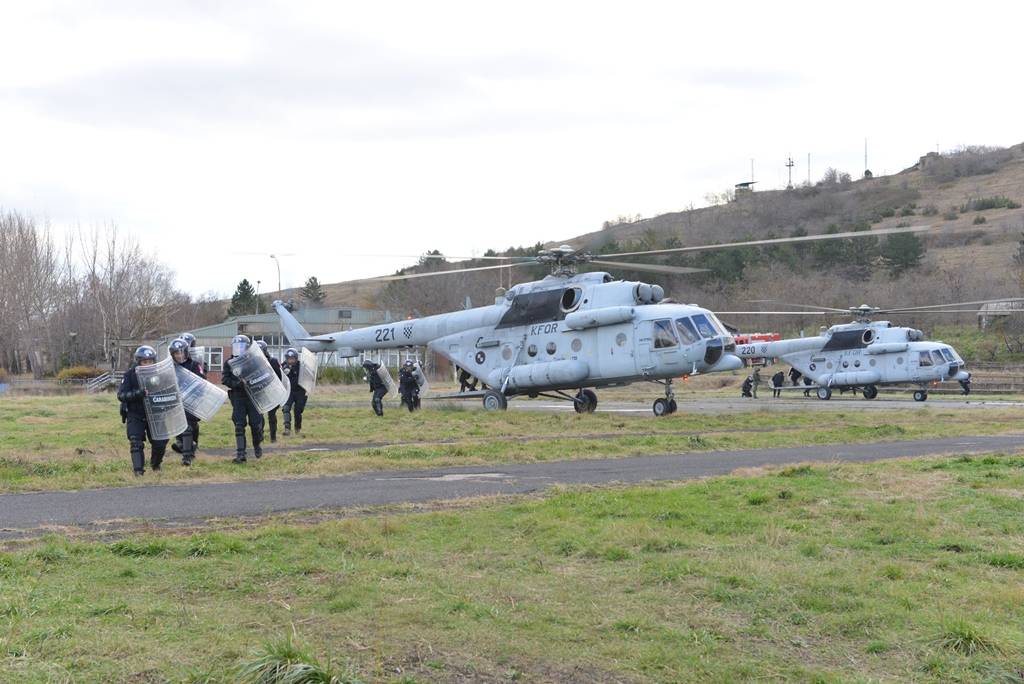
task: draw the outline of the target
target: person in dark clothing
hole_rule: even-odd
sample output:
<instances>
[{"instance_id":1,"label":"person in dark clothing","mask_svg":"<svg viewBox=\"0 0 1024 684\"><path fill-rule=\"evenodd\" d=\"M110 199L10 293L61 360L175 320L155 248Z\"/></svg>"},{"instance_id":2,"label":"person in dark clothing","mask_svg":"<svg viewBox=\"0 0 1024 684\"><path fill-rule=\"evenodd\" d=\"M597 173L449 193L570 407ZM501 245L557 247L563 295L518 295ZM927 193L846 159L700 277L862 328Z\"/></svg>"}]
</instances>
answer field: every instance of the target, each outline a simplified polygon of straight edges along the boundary
<instances>
[{"instance_id":1,"label":"person in dark clothing","mask_svg":"<svg viewBox=\"0 0 1024 684\"><path fill-rule=\"evenodd\" d=\"M751 392L753 385L752 379L749 375L744 381L741 386L741 397L746 398L751 398L752 394Z\"/></svg>"},{"instance_id":2,"label":"person in dark clothing","mask_svg":"<svg viewBox=\"0 0 1024 684\"><path fill-rule=\"evenodd\" d=\"M222 383L229 388L229 396L232 406L232 420L234 425L236 444L236 453L233 463L246 463L246 441L245 428L248 421L252 438L254 456L259 459L262 455L261 445L263 438L264 419L262 415L249 397L244 381L234 374L229 363L225 363L222 375ZM232 340L232 358L246 353L251 343L246 335L237 335Z\"/></svg>"},{"instance_id":3,"label":"person in dark clothing","mask_svg":"<svg viewBox=\"0 0 1024 684\"><path fill-rule=\"evenodd\" d=\"M792 367L789 372L788 375L791 381L791 385L795 387L799 385L799 382L802 376L802 373L794 367Z\"/></svg>"},{"instance_id":4,"label":"person in dark clothing","mask_svg":"<svg viewBox=\"0 0 1024 684\"><path fill-rule=\"evenodd\" d=\"M300 434L302 427L302 418L307 399L307 391L299 384L300 370L300 361L298 351L290 347L285 353L285 368L290 381L290 396L283 406L284 430L283 434L287 437L291 432L291 412L294 408L295 424L295 433Z\"/></svg>"},{"instance_id":5,"label":"person in dark clothing","mask_svg":"<svg viewBox=\"0 0 1024 684\"><path fill-rule=\"evenodd\" d=\"M176 452L182 455L182 465L190 466L194 460L199 429L199 419L186 411L186 418L188 426L185 432L178 436L171 448ZM187 370L204 379L206 378L201 365L191 358L188 352L188 342L182 338L178 338L171 343L169 350L175 362Z\"/></svg>"},{"instance_id":6,"label":"person in dark clothing","mask_svg":"<svg viewBox=\"0 0 1024 684\"><path fill-rule=\"evenodd\" d=\"M420 404L419 393L419 385L416 379L415 370L415 363L411 360L407 360L403 365L399 372L398 384L402 403L412 412L418 408Z\"/></svg>"},{"instance_id":7,"label":"person in dark clothing","mask_svg":"<svg viewBox=\"0 0 1024 684\"><path fill-rule=\"evenodd\" d=\"M806 398L810 396L810 386L812 386L813 382L809 377L803 377L803 383L805 387L803 394Z\"/></svg>"},{"instance_id":8,"label":"person in dark clothing","mask_svg":"<svg viewBox=\"0 0 1024 684\"><path fill-rule=\"evenodd\" d=\"M362 364L367 375L367 379L370 389L373 394L371 402L374 413L379 416L383 416L383 397L388 393L388 387L378 374L379 364L367 359Z\"/></svg>"},{"instance_id":9,"label":"person in dark clothing","mask_svg":"<svg viewBox=\"0 0 1024 684\"><path fill-rule=\"evenodd\" d=\"M280 363L276 358L272 358L269 352L268 346L266 342L259 339L256 343L260 348L268 360L278 379L282 380L282 369ZM270 443L276 443L277 426L278 424L277 417L278 407L276 407L267 413L267 423L269 427Z\"/></svg>"},{"instance_id":10,"label":"person in dark clothing","mask_svg":"<svg viewBox=\"0 0 1024 684\"><path fill-rule=\"evenodd\" d=\"M150 435L149 428L144 406L146 391L140 384L136 371L137 366L155 364L157 359L156 351L150 346L144 345L137 348L134 355L135 363L125 374L118 391L117 396L121 404L120 408L122 421L126 426L134 474L141 477L145 470L145 441L149 439L151 446L150 468L154 471L159 471L166 451L167 440L153 440Z\"/></svg>"},{"instance_id":11,"label":"person in dark clothing","mask_svg":"<svg viewBox=\"0 0 1024 684\"><path fill-rule=\"evenodd\" d=\"M477 379L470 374L465 368L458 368L458 376L460 384L459 392L472 391L476 391Z\"/></svg>"},{"instance_id":12,"label":"person in dark clothing","mask_svg":"<svg viewBox=\"0 0 1024 684\"><path fill-rule=\"evenodd\" d=\"M773 399L781 397L781 389L785 383L785 373L780 370L772 376Z\"/></svg>"}]
</instances>

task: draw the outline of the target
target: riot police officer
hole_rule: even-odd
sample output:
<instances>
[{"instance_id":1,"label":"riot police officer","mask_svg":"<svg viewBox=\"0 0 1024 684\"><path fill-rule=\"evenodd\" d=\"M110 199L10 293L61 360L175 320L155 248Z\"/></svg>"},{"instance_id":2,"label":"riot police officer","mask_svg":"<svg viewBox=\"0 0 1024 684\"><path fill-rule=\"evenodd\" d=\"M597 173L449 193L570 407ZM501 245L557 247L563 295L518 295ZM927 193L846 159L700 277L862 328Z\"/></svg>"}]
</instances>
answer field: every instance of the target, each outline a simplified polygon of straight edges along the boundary
<instances>
[{"instance_id":1,"label":"riot police officer","mask_svg":"<svg viewBox=\"0 0 1024 684\"><path fill-rule=\"evenodd\" d=\"M278 379L281 380L282 376L282 369L279 361L271 356L269 350L267 343L263 340L258 340L256 343L262 351L264 355L268 360ZM267 413L267 422L269 427L270 443L276 443L277 425L277 412L279 407L275 407Z\"/></svg>"},{"instance_id":2,"label":"riot police officer","mask_svg":"<svg viewBox=\"0 0 1024 684\"><path fill-rule=\"evenodd\" d=\"M186 418L188 425L186 431L177 437L171 448L182 455L182 466L190 466L194 460L199 429L199 419L186 411ZM175 363L206 380L206 375L203 371L202 366L189 355L188 348L188 342L182 337L170 342L169 351Z\"/></svg>"},{"instance_id":3,"label":"riot police officer","mask_svg":"<svg viewBox=\"0 0 1024 684\"><path fill-rule=\"evenodd\" d=\"M302 418L307 399L307 391L299 384L300 370L300 361L298 351L292 347L285 351L285 366L290 382L290 396L283 406L284 430L283 434L287 436L291 433L291 412L294 407L295 421L295 433L300 434L302 427Z\"/></svg>"},{"instance_id":4,"label":"riot police officer","mask_svg":"<svg viewBox=\"0 0 1024 684\"><path fill-rule=\"evenodd\" d=\"M166 451L167 440L155 440L151 438L144 406L145 389L141 386L136 373L137 366L155 364L158 357L154 348L146 344L137 348L134 354L135 364L125 374L117 394L119 400L122 420L126 425L134 474L141 477L145 470L145 441L149 439L151 446L151 455L150 466L153 471L159 471Z\"/></svg>"},{"instance_id":5,"label":"riot police officer","mask_svg":"<svg viewBox=\"0 0 1024 684\"><path fill-rule=\"evenodd\" d=\"M184 332L178 337L187 343L187 348L186 352L191 360L195 363L204 379L206 378L205 359L197 358L193 355L193 350L196 346L195 337L192 333Z\"/></svg>"},{"instance_id":6,"label":"riot police officer","mask_svg":"<svg viewBox=\"0 0 1024 684\"><path fill-rule=\"evenodd\" d=\"M383 397L388 393L388 387L379 375L378 371L382 366L368 359L362 364L367 375L367 379L370 389L373 394L371 405L376 415L383 416Z\"/></svg>"},{"instance_id":7,"label":"riot police officer","mask_svg":"<svg viewBox=\"0 0 1024 684\"><path fill-rule=\"evenodd\" d=\"M419 385L416 378L415 365L412 360L406 360L399 372L398 383L402 403L412 412L419 407Z\"/></svg>"},{"instance_id":8,"label":"riot police officer","mask_svg":"<svg viewBox=\"0 0 1024 684\"><path fill-rule=\"evenodd\" d=\"M222 383L229 388L229 396L232 406L232 420L234 425L236 444L236 453L233 463L246 463L246 441L245 428L248 421L252 438L254 456L259 459L262 455L261 443L263 438L264 419L262 415L249 397L242 380L233 372L229 363L225 363L222 375ZM252 343L246 335L236 335L232 340L232 358L244 355Z\"/></svg>"}]
</instances>

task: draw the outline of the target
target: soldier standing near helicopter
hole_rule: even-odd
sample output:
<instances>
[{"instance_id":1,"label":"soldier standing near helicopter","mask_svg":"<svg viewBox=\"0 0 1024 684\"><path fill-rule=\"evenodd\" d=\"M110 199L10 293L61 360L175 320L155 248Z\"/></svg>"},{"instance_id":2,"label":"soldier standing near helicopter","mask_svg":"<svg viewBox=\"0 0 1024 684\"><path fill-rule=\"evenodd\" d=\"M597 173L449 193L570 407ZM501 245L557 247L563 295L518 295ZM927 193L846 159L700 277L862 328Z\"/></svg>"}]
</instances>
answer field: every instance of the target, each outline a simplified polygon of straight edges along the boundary
<instances>
[{"instance_id":1,"label":"soldier standing near helicopter","mask_svg":"<svg viewBox=\"0 0 1024 684\"><path fill-rule=\"evenodd\" d=\"M399 391L402 403L406 406L411 413L419 407L419 385L416 378L415 371L415 363L411 360L406 360L401 369L400 368L398 381L399 385Z\"/></svg>"},{"instance_id":2,"label":"soldier standing near helicopter","mask_svg":"<svg viewBox=\"0 0 1024 684\"><path fill-rule=\"evenodd\" d=\"M373 394L371 405L375 414L379 416L383 416L383 397L388 393L388 388L380 376L379 372L381 365L368 359L363 362L363 367L366 372L370 390Z\"/></svg>"}]
</instances>

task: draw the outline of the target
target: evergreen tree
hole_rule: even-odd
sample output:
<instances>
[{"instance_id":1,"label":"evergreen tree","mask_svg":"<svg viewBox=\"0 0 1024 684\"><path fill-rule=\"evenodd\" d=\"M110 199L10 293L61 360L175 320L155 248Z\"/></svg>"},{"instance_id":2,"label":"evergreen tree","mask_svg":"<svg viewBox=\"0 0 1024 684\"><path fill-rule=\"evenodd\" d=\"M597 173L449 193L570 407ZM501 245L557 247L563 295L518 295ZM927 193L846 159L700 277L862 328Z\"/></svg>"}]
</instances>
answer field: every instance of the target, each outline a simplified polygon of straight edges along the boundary
<instances>
[{"instance_id":1,"label":"evergreen tree","mask_svg":"<svg viewBox=\"0 0 1024 684\"><path fill-rule=\"evenodd\" d=\"M300 297L310 303L316 305L321 303L326 299L326 294L323 290L321 285L315 276L311 276L306 282L300 293Z\"/></svg>"},{"instance_id":2,"label":"evergreen tree","mask_svg":"<svg viewBox=\"0 0 1024 684\"><path fill-rule=\"evenodd\" d=\"M907 271L918 267L923 259L925 248L921 240L913 233L899 233L890 236L881 250L881 256L892 277L898 277Z\"/></svg>"},{"instance_id":3,"label":"evergreen tree","mask_svg":"<svg viewBox=\"0 0 1024 684\"><path fill-rule=\"evenodd\" d=\"M256 313L257 301L255 289L247 279L243 279L238 285L231 299L231 304L227 312L229 316L236 316Z\"/></svg>"}]
</instances>

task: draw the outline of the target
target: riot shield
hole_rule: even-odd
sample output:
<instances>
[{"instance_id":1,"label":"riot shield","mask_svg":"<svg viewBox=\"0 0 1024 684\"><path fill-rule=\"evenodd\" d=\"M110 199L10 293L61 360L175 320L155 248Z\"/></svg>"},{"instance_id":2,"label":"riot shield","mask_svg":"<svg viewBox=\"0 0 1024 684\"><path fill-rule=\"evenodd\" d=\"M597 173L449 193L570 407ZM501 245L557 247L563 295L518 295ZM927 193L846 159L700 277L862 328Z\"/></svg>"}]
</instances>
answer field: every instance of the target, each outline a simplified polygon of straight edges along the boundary
<instances>
[{"instance_id":1,"label":"riot shield","mask_svg":"<svg viewBox=\"0 0 1024 684\"><path fill-rule=\"evenodd\" d=\"M183 433L188 426L175 371L173 358L168 357L154 364L136 366L136 372L140 385L146 392L143 403L147 419L150 438L155 441L169 439Z\"/></svg>"},{"instance_id":2,"label":"riot shield","mask_svg":"<svg viewBox=\"0 0 1024 684\"><path fill-rule=\"evenodd\" d=\"M290 396L291 392L291 382L285 367L282 367L282 373L281 382L285 389L285 399L281 405L287 402Z\"/></svg>"},{"instance_id":3,"label":"riot shield","mask_svg":"<svg viewBox=\"0 0 1024 684\"><path fill-rule=\"evenodd\" d=\"M393 399L400 399L397 384L390 374L388 368L382 363L380 363L376 371L378 375L388 388L388 392Z\"/></svg>"},{"instance_id":4,"label":"riot shield","mask_svg":"<svg viewBox=\"0 0 1024 684\"><path fill-rule=\"evenodd\" d=\"M202 364L205 370L208 366L207 351L206 347L194 347L189 349L189 357Z\"/></svg>"},{"instance_id":5,"label":"riot shield","mask_svg":"<svg viewBox=\"0 0 1024 684\"><path fill-rule=\"evenodd\" d=\"M187 413L201 420L211 420L229 396L225 390L207 381L194 373L179 365L175 365L175 370L184 408Z\"/></svg>"},{"instance_id":6,"label":"riot shield","mask_svg":"<svg viewBox=\"0 0 1024 684\"><path fill-rule=\"evenodd\" d=\"M318 360L316 354L305 348L300 351L299 360L300 365L298 383L308 394L312 394L316 384Z\"/></svg>"},{"instance_id":7,"label":"riot shield","mask_svg":"<svg viewBox=\"0 0 1024 684\"><path fill-rule=\"evenodd\" d=\"M227 360L231 369L237 377L244 381L247 394L260 413L266 413L283 404L288 399L288 394L261 349L256 344L252 344L245 354Z\"/></svg>"},{"instance_id":8,"label":"riot shield","mask_svg":"<svg viewBox=\"0 0 1024 684\"><path fill-rule=\"evenodd\" d=\"M428 391L429 387L427 378L420 363L416 362L414 367L413 374L421 393Z\"/></svg>"}]
</instances>

